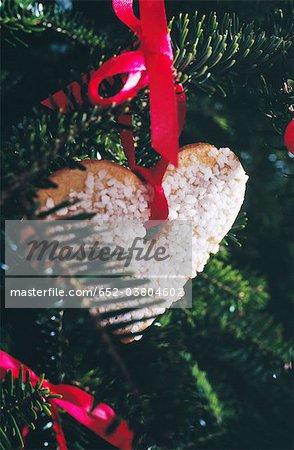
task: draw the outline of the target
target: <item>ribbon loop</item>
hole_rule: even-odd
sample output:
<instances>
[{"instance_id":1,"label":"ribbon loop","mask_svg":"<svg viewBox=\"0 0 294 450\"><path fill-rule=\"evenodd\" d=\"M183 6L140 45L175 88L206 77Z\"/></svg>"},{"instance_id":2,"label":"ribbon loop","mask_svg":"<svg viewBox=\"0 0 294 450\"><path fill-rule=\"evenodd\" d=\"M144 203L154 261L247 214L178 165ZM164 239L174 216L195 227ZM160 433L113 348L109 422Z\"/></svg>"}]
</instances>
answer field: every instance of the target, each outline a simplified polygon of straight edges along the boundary
<instances>
[{"instance_id":1,"label":"ribbon loop","mask_svg":"<svg viewBox=\"0 0 294 450\"><path fill-rule=\"evenodd\" d=\"M134 97L138 92L146 83L142 78L145 73L146 68L145 67L143 54L139 50L132 52L127 52L109 60L102 65L100 69L93 74L89 83L88 92L90 102L94 105L98 105L109 106L114 103L119 104L125 102L129 99ZM111 97L102 97L99 93L99 88L102 81L115 75L124 74L127 73L128 75L121 90L118 93Z\"/></svg>"},{"instance_id":2,"label":"ribbon loop","mask_svg":"<svg viewBox=\"0 0 294 450\"><path fill-rule=\"evenodd\" d=\"M135 33L138 37L139 39L141 36L141 24L139 19L135 16L133 8L133 2L129 0L113 0L113 8L115 13L119 19Z\"/></svg>"}]
</instances>

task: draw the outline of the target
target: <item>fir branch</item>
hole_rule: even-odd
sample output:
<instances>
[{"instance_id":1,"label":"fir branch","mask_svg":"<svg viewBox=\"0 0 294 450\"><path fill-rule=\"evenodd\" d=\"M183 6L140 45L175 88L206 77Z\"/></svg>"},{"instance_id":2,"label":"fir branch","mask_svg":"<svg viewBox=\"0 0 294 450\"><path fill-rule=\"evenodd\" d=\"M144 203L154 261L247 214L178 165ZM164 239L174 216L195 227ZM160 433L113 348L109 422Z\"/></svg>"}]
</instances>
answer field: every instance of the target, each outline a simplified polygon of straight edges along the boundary
<instances>
[{"instance_id":1,"label":"fir branch","mask_svg":"<svg viewBox=\"0 0 294 450\"><path fill-rule=\"evenodd\" d=\"M261 75L257 83L257 89L260 99L260 108L263 113L271 122L274 129L279 135L283 135L286 127L292 118L294 118L294 79L284 79L282 84L277 89L271 81L266 78L265 76Z\"/></svg>"},{"instance_id":2,"label":"fir branch","mask_svg":"<svg viewBox=\"0 0 294 450\"><path fill-rule=\"evenodd\" d=\"M40 380L36 383L32 384L28 370L24 373L21 365L17 379L14 377L11 370L8 371L5 377L1 382L1 426L0 430L1 436L1 449L6 450L15 448L24 447L22 435L22 429L26 424L34 431L36 422L42 413L51 416L51 407L50 400L54 398L61 398L61 396L50 392L49 388L43 387L44 375L41 375Z\"/></svg>"},{"instance_id":3,"label":"fir branch","mask_svg":"<svg viewBox=\"0 0 294 450\"><path fill-rule=\"evenodd\" d=\"M283 9L281 8L276 9L268 16L266 18L264 25L268 28L272 30L274 35L283 37L290 40L293 38L294 27L293 16L293 6L291 2L287 2L286 5L283 5Z\"/></svg>"},{"instance_id":4,"label":"fir branch","mask_svg":"<svg viewBox=\"0 0 294 450\"><path fill-rule=\"evenodd\" d=\"M245 228L247 224L248 220L246 212L242 212L240 213L239 213L232 227L225 237L223 241L224 246L225 245L229 245L229 243L232 243L239 247L242 245L238 239L237 234L239 232Z\"/></svg>"},{"instance_id":5,"label":"fir branch","mask_svg":"<svg viewBox=\"0 0 294 450\"><path fill-rule=\"evenodd\" d=\"M44 16L43 5L38 2L33 2L30 0L4 0L1 2L0 11L1 15L0 18L0 22L4 27L11 31L16 31L20 30L23 32L29 33L43 31L45 29L41 22L41 21Z\"/></svg>"},{"instance_id":6,"label":"fir branch","mask_svg":"<svg viewBox=\"0 0 294 450\"><path fill-rule=\"evenodd\" d=\"M192 367L192 372L200 395L202 395L207 401L210 409L213 413L218 422L221 422L223 415L223 409L221 404L217 396L215 391L209 381L208 381L206 373L200 369L197 363L192 360L191 355L187 353L183 353L183 358L187 361L189 361Z\"/></svg>"},{"instance_id":7,"label":"fir branch","mask_svg":"<svg viewBox=\"0 0 294 450\"><path fill-rule=\"evenodd\" d=\"M78 160L88 157L97 157L97 152L102 153L108 147L107 155L105 151L104 157L112 158L118 162L122 161L122 154L119 142L119 125L115 122L114 109L89 108L86 104L79 109L66 114L56 111L47 113L37 110L32 118L25 118L23 122L14 127L11 135L3 148L4 173L2 197L1 204L6 203L15 193L23 191L30 192L30 196L34 195L35 189L43 187L54 187L48 180L48 176L52 171L62 167L79 168Z\"/></svg>"},{"instance_id":8,"label":"fir branch","mask_svg":"<svg viewBox=\"0 0 294 450\"><path fill-rule=\"evenodd\" d=\"M101 51L106 48L106 35L102 33L98 35L95 30L92 24L79 13L73 13L70 11L60 11L57 6L45 5L36 1L26 0L5 0L1 2L0 11L0 23L4 29L9 32L9 39L12 44L21 43L25 45L24 34L38 33L51 30L59 34L65 35L75 43L89 47L92 51L98 48Z\"/></svg>"},{"instance_id":9,"label":"fir branch","mask_svg":"<svg viewBox=\"0 0 294 450\"><path fill-rule=\"evenodd\" d=\"M65 35L75 43L89 47L91 51L97 50L104 51L107 47L107 36L103 33L97 34L92 24L79 13L65 12L59 12L54 8L48 8L42 20L43 27L52 30L57 33Z\"/></svg>"},{"instance_id":10,"label":"fir branch","mask_svg":"<svg viewBox=\"0 0 294 450\"><path fill-rule=\"evenodd\" d=\"M269 357L282 362L287 356L291 347L290 342L285 342L282 328L278 323L274 323L270 316L265 312L265 308L268 295L264 281L256 277L250 277L247 280L242 273L226 263L226 260L222 260L222 254L217 257L213 258L206 268L205 272L198 275L193 284L194 294L197 299L192 315L202 320L209 317L218 325L220 330L230 333L236 339L243 342L256 348L256 352L260 354L265 354ZM208 290L211 298L208 309L206 305L205 294Z\"/></svg>"},{"instance_id":11,"label":"fir branch","mask_svg":"<svg viewBox=\"0 0 294 450\"><path fill-rule=\"evenodd\" d=\"M214 12L207 16L198 17L197 11L191 19L188 15L181 15L170 23L171 35L174 51L174 64L177 69L179 80L185 84L191 81L198 87L225 93L220 81L225 75L244 74L248 75L259 73L270 67L280 58L285 56L290 50L292 44L289 27L281 34L281 26L277 35L268 33L257 27L254 22L247 24L243 23L233 14L225 14L220 20Z\"/></svg>"}]
</instances>

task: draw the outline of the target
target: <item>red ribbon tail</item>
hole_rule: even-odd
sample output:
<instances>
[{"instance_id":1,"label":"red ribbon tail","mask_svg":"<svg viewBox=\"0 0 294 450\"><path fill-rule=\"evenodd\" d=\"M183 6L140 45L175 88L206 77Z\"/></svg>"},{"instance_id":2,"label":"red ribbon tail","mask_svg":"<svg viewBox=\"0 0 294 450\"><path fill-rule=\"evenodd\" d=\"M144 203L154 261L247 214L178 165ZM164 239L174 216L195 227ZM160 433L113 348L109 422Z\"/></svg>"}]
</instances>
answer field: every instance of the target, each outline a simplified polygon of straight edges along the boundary
<instances>
[{"instance_id":1,"label":"red ribbon tail","mask_svg":"<svg viewBox=\"0 0 294 450\"><path fill-rule=\"evenodd\" d=\"M145 63L149 78L152 146L160 155L176 166L178 162L178 123L176 99L173 70L173 54L168 31L164 2L163 0L145 0L140 2L140 16L142 27L142 47L145 59Z\"/></svg>"},{"instance_id":2,"label":"red ribbon tail","mask_svg":"<svg viewBox=\"0 0 294 450\"><path fill-rule=\"evenodd\" d=\"M61 424L60 417L57 406L54 405L54 403L51 403L51 411L53 424L53 428L55 433L56 440L58 445L58 450L68 450L64 433Z\"/></svg>"},{"instance_id":3,"label":"red ribbon tail","mask_svg":"<svg viewBox=\"0 0 294 450\"><path fill-rule=\"evenodd\" d=\"M167 59L152 57L150 61L149 77L150 93L151 128L152 146L159 154L175 166L178 165L179 134L178 123L178 116L173 76L170 67L170 63Z\"/></svg>"},{"instance_id":4,"label":"red ribbon tail","mask_svg":"<svg viewBox=\"0 0 294 450\"><path fill-rule=\"evenodd\" d=\"M120 133L120 137L122 146L129 163L129 166L132 171L135 169L135 150L133 134L132 129L131 131L132 123L132 115L130 114L125 114L127 115L122 115L118 118L118 122L122 125L127 127L131 129L123 129L122 129Z\"/></svg>"}]
</instances>

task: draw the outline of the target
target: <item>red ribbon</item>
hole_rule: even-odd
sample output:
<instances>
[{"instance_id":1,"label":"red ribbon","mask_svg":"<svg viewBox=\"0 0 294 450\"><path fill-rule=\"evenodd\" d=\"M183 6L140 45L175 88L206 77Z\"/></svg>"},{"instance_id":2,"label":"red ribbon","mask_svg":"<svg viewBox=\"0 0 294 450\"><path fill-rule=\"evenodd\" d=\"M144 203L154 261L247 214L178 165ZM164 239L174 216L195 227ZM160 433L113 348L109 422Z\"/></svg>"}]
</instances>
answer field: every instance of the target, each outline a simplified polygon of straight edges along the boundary
<instances>
[{"instance_id":1,"label":"red ribbon","mask_svg":"<svg viewBox=\"0 0 294 450\"><path fill-rule=\"evenodd\" d=\"M173 68L173 54L169 37L164 5L164 0L143 0L139 1L140 13L140 21L134 16L132 0L113 0L113 7L117 17L136 33L141 43L140 48L132 52L126 52L109 60L94 73L89 84L89 99L92 104L108 106L114 103L122 103L135 96L140 89L149 83L150 97L151 131L151 142L154 149L168 161L177 166L178 160L178 141L179 133L177 105L175 92ZM98 93L101 82L106 78L123 73L128 73L126 81L120 92L109 98L103 98Z\"/></svg>"},{"instance_id":2,"label":"red ribbon","mask_svg":"<svg viewBox=\"0 0 294 450\"><path fill-rule=\"evenodd\" d=\"M48 387L53 394L61 394L62 398L53 398L49 400L51 405L52 417L54 430L56 434L56 439L59 446L59 450L67 450L67 445L60 421L58 407L63 409L78 421L113 446L123 450L132 450L133 434L125 421L121 421L115 430L111 434L107 434L107 430L117 416L112 408L102 402L92 410L94 399L91 395L74 386L66 385L55 385L44 380L43 387ZM0 349L0 368L1 378L4 378L6 372L10 369L14 377L18 377L20 366L24 367L24 381L25 379L25 372L28 371L32 382L37 383L40 379L33 371L5 352ZM25 428L25 434L27 434L27 428Z\"/></svg>"},{"instance_id":3,"label":"red ribbon","mask_svg":"<svg viewBox=\"0 0 294 450\"><path fill-rule=\"evenodd\" d=\"M180 84L174 85L173 54L169 36L164 5L164 0L139 0L140 14L140 21L133 13L133 0L112 0L114 10L118 18L130 28L136 34L140 41L140 48L135 51L126 51L104 63L97 71L91 71L88 89L89 99L91 104L105 107L126 102L134 97L144 87L149 86L151 126L151 143L153 147L162 157L160 162L152 170L135 165L135 151L132 131L126 130L121 132L121 140L124 150L129 162L130 169L153 186L154 196L151 205L151 220L166 220L168 216L168 204L162 186L163 177L169 163L178 165L178 140L184 124L186 111L186 100L183 88ZM99 88L103 80L108 79L119 74L123 75L124 85L118 93L111 97L102 97L99 93ZM61 110L65 112L68 106L68 99L63 91L59 91L52 96L55 102ZM81 90L78 83L74 82L69 86L76 101L81 104ZM128 126L132 125L132 115L124 115L119 118L119 122ZM53 106L49 98L41 103L52 110Z\"/></svg>"}]
</instances>

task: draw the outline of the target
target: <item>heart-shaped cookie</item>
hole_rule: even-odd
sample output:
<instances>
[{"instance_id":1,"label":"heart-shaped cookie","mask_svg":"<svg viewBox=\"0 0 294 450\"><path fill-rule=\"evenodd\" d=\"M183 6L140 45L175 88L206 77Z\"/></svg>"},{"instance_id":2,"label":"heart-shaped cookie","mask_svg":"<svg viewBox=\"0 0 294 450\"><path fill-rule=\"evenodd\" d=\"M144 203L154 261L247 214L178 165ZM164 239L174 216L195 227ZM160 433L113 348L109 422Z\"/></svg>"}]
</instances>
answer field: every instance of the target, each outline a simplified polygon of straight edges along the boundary
<instances>
[{"instance_id":1,"label":"heart-shaped cookie","mask_svg":"<svg viewBox=\"0 0 294 450\"><path fill-rule=\"evenodd\" d=\"M195 277L204 267L210 254L218 251L220 242L232 226L243 202L247 177L238 159L230 149L226 148L217 149L211 144L198 143L183 147L179 154L179 168L169 165L163 181L163 185L169 205L169 219L192 220L192 272L186 275L186 279L173 281L177 287L184 285L187 278ZM53 173L50 179L58 185L58 189L44 189L39 191L40 210L49 209L66 200L79 200L78 203L62 209L55 213L61 220L79 212L96 212L97 219L106 221L128 220L146 222L150 214L149 207L153 189L129 170L109 161L85 160L82 164L86 167L85 171L63 169ZM151 324L155 316L162 313L169 304L168 301L163 308L154 306L126 313L124 317L109 319L109 322L138 320L138 323L122 327L118 332L139 333ZM164 241L166 246L168 241L175 245L171 230L166 227L156 238L158 247ZM148 276L148 267L141 266L143 276ZM108 308L129 307L128 302ZM107 307L99 308L99 312L107 312ZM177 261L171 261L174 268ZM98 312L95 308L93 315Z\"/></svg>"}]
</instances>

